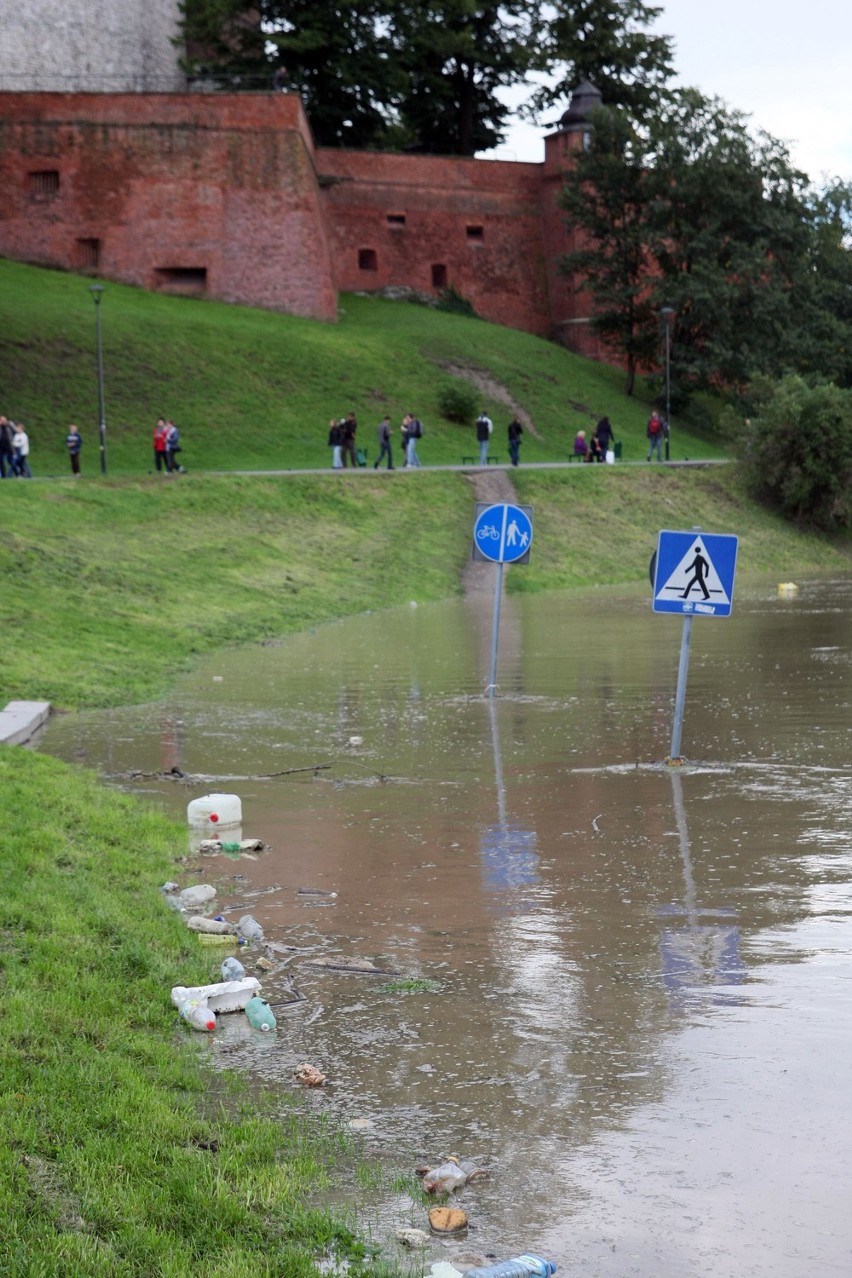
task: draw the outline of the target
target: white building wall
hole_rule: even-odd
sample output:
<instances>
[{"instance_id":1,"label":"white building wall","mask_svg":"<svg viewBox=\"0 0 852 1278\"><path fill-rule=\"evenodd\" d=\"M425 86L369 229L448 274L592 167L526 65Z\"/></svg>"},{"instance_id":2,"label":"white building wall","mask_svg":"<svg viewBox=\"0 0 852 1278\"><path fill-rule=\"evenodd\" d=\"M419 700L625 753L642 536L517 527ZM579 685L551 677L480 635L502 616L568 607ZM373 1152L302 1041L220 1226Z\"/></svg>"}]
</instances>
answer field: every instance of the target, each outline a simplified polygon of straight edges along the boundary
<instances>
[{"instance_id":1,"label":"white building wall","mask_svg":"<svg viewBox=\"0 0 852 1278\"><path fill-rule=\"evenodd\" d=\"M0 0L0 89L13 91L94 92L175 92L185 88L185 79L177 66L181 51L171 42L178 33L178 0Z\"/></svg>"}]
</instances>

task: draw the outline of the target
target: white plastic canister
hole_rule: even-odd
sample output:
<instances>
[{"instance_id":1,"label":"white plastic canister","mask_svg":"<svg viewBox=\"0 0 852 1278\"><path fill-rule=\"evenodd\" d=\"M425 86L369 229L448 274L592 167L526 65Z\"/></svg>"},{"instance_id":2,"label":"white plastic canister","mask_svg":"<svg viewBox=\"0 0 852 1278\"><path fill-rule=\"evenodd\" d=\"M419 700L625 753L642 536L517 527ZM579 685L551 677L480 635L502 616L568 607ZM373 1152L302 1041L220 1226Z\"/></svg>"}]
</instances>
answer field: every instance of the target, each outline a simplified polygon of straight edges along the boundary
<instances>
[{"instance_id":1,"label":"white plastic canister","mask_svg":"<svg viewBox=\"0 0 852 1278\"><path fill-rule=\"evenodd\" d=\"M187 811L188 822L192 829L202 833L207 837L217 837L219 831L240 826L242 821L241 798L232 794L210 794L193 800L188 804Z\"/></svg>"}]
</instances>

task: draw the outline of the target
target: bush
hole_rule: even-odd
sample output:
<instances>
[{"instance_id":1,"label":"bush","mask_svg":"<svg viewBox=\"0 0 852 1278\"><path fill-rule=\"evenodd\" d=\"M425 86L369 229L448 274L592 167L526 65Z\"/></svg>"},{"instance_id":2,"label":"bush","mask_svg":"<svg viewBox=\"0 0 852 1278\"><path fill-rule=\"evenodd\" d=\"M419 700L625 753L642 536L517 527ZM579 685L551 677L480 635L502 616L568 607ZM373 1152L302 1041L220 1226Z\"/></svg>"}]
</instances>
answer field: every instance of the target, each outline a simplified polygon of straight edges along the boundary
<instances>
[{"instance_id":1,"label":"bush","mask_svg":"<svg viewBox=\"0 0 852 1278\"><path fill-rule=\"evenodd\" d=\"M842 532L852 529L852 393L829 383L810 386L797 376L787 376L758 398L756 417L746 423L741 452L751 494L792 521L827 532Z\"/></svg>"},{"instance_id":2,"label":"bush","mask_svg":"<svg viewBox=\"0 0 852 1278\"><path fill-rule=\"evenodd\" d=\"M478 410L480 397L473 386L460 380L453 380L442 384L438 391L438 407L442 416L447 420L464 425L468 424L474 420Z\"/></svg>"},{"instance_id":3,"label":"bush","mask_svg":"<svg viewBox=\"0 0 852 1278\"><path fill-rule=\"evenodd\" d=\"M437 310L463 315L474 318L478 318L472 303L451 285L441 291L436 307Z\"/></svg>"}]
</instances>

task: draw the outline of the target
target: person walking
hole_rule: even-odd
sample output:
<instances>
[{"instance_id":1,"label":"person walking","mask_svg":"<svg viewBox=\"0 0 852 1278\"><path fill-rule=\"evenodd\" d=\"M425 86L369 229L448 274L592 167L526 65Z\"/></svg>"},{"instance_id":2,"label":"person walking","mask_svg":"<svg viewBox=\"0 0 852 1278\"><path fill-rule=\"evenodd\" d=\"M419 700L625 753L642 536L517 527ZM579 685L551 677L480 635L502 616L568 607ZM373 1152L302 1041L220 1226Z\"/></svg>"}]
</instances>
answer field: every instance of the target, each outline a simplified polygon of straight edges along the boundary
<instances>
[{"instance_id":1,"label":"person walking","mask_svg":"<svg viewBox=\"0 0 852 1278\"><path fill-rule=\"evenodd\" d=\"M508 447L512 466L518 466L519 462L519 451L523 432L523 428L516 416L508 425Z\"/></svg>"},{"instance_id":2,"label":"person walking","mask_svg":"<svg viewBox=\"0 0 852 1278\"><path fill-rule=\"evenodd\" d=\"M80 475L80 455L82 447L82 438L76 425L70 424L66 438L66 446L70 460L72 475Z\"/></svg>"},{"instance_id":3,"label":"person walking","mask_svg":"<svg viewBox=\"0 0 852 1278\"><path fill-rule=\"evenodd\" d=\"M649 442L647 461L650 462L655 448L657 455L657 462L662 462L662 448L664 437L663 421L654 409L648 420L646 431Z\"/></svg>"},{"instance_id":4,"label":"person walking","mask_svg":"<svg viewBox=\"0 0 852 1278\"><path fill-rule=\"evenodd\" d=\"M341 445L342 435L340 423L336 418L331 418L329 424L328 446L332 448L332 469L341 469L343 465L341 453Z\"/></svg>"},{"instance_id":5,"label":"person walking","mask_svg":"<svg viewBox=\"0 0 852 1278\"><path fill-rule=\"evenodd\" d=\"M155 467L158 472L168 471L168 467L166 455L166 444L168 429L165 418L159 417L153 430L153 443Z\"/></svg>"},{"instance_id":6,"label":"person walking","mask_svg":"<svg viewBox=\"0 0 852 1278\"><path fill-rule=\"evenodd\" d=\"M183 473L183 468L177 460L177 454L182 451L180 440L180 431L172 420L168 419L166 423L166 460L167 470L171 473Z\"/></svg>"},{"instance_id":7,"label":"person walking","mask_svg":"<svg viewBox=\"0 0 852 1278\"><path fill-rule=\"evenodd\" d=\"M493 429L493 423L483 408L476 422L476 434L479 447L479 465L486 465L488 460L488 455L490 440Z\"/></svg>"},{"instance_id":8,"label":"person walking","mask_svg":"<svg viewBox=\"0 0 852 1278\"><path fill-rule=\"evenodd\" d=\"M423 431L422 423L413 413L407 414L408 423L407 464L409 468L420 468L421 464L416 449L417 441L422 437Z\"/></svg>"},{"instance_id":9,"label":"person walking","mask_svg":"<svg viewBox=\"0 0 852 1278\"><path fill-rule=\"evenodd\" d=\"M0 415L0 479L7 478L7 466L9 477L14 477L14 454L13 441L15 430L14 424L4 415Z\"/></svg>"},{"instance_id":10,"label":"person walking","mask_svg":"<svg viewBox=\"0 0 852 1278\"><path fill-rule=\"evenodd\" d=\"M355 440L357 428L357 422L354 411L350 411L340 424L341 430L341 447L343 466L346 467L350 458L353 469L358 467L355 447Z\"/></svg>"},{"instance_id":11,"label":"person walking","mask_svg":"<svg viewBox=\"0 0 852 1278\"><path fill-rule=\"evenodd\" d=\"M32 478L29 462L30 446L29 438L23 423L18 423L15 428L12 444L13 448L13 470L16 477Z\"/></svg>"},{"instance_id":12,"label":"person walking","mask_svg":"<svg viewBox=\"0 0 852 1278\"><path fill-rule=\"evenodd\" d=\"M599 421L595 431L595 435L599 441L601 453L598 460L606 462L607 458L607 453L614 451L614 432L608 416L604 416Z\"/></svg>"},{"instance_id":13,"label":"person walking","mask_svg":"<svg viewBox=\"0 0 852 1278\"><path fill-rule=\"evenodd\" d=\"M379 424L377 429L378 439L380 449L378 457L374 465L374 469L378 469L383 457L387 456L387 470L394 469L392 456L391 437L391 420L389 415L386 415Z\"/></svg>"}]
</instances>

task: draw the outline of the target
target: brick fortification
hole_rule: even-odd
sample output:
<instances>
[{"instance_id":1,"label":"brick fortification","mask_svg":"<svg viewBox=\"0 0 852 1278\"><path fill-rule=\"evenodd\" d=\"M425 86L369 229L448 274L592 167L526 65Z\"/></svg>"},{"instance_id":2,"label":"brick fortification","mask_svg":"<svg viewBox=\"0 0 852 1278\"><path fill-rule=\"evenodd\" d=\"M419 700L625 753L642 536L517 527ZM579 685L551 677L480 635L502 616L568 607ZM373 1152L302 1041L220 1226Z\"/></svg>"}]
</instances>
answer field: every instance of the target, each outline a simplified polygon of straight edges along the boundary
<instances>
[{"instance_id":1,"label":"brick fortification","mask_svg":"<svg viewBox=\"0 0 852 1278\"><path fill-rule=\"evenodd\" d=\"M546 139L544 164L316 149L298 95L285 93L0 92L0 255L37 264L80 271L149 288L207 296L324 320L335 319L338 292L405 286L432 295L451 285L485 318L540 335L553 336L585 354L599 355L588 321L588 300L574 293L558 268L559 257L574 244L557 204L561 176L583 134L572 122Z\"/></svg>"}]
</instances>

